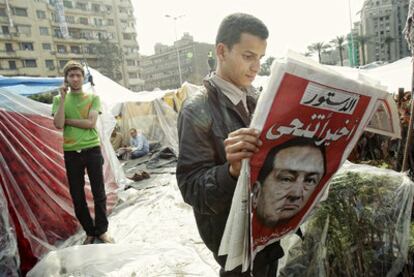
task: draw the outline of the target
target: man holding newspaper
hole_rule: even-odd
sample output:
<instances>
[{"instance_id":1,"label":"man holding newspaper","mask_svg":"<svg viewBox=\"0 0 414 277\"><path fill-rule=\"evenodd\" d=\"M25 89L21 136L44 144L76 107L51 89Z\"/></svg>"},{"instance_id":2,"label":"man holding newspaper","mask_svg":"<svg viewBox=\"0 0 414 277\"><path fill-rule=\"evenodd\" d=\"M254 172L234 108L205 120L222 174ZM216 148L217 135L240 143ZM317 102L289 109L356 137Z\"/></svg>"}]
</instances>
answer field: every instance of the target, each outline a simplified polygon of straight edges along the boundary
<instances>
[{"instance_id":1,"label":"man holding newspaper","mask_svg":"<svg viewBox=\"0 0 414 277\"><path fill-rule=\"evenodd\" d=\"M241 266L231 271L224 271L226 256L218 256L219 248L230 209L236 185L240 172L242 160L250 157L260 149L259 131L248 127L256 103L251 84L260 69L260 60L265 54L267 44L268 32L267 27L258 19L250 15L237 13L227 16L220 25L216 39L217 70L204 79L204 89L187 99L180 113L178 121L179 146L180 150L177 167L177 181L185 202L193 207L196 221L201 237L206 245L213 253L215 258L221 267L220 276L250 276L249 272L241 273ZM268 246L258 254L255 260L253 272L254 276L276 276L277 260L283 255L283 251L277 242Z\"/></svg>"}]
</instances>

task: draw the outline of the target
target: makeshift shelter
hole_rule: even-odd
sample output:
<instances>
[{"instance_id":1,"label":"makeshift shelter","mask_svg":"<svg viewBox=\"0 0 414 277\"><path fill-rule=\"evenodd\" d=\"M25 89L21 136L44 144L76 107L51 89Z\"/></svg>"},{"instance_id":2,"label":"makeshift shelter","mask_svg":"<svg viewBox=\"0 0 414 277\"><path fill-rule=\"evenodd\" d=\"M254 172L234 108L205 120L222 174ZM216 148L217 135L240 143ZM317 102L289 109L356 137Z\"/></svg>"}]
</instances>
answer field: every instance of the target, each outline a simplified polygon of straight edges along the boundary
<instances>
[{"instance_id":1,"label":"makeshift shelter","mask_svg":"<svg viewBox=\"0 0 414 277\"><path fill-rule=\"evenodd\" d=\"M64 166L61 132L54 128L50 105L43 104L32 100L20 95L28 94L26 90L29 86L31 93L39 93L45 87L41 85L43 78L1 78L0 83L0 148L0 187L4 192L4 196L0 195L0 202L6 203L11 224L15 228L21 263L22 274L27 272L35 263L42 256L55 248L59 243L75 233L79 226L74 214ZM104 111L98 123L105 162L104 167L104 174L107 197L108 211L115 205L117 198L115 191L124 178L113 150L109 142L109 135L115 123L114 117L106 112L104 106ZM86 191L88 205L93 215L93 202L90 188L87 184ZM62 83L57 77L53 85L48 84L48 89L55 89ZM85 90L92 90L91 86L85 85ZM31 81L40 85L31 87ZM50 79L46 78L45 83L49 83Z\"/></svg>"},{"instance_id":2,"label":"makeshift shelter","mask_svg":"<svg viewBox=\"0 0 414 277\"><path fill-rule=\"evenodd\" d=\"M165 147L170 147L178 152L178 138L176 124L178 114L177 113L181 108L183 102L187 97L195 92L200 87L187 83L183 84L181 88L177 90L166 90L146 91L135 93L118 84L94 69L88 68L87 72L93 76L93 80L95 84L94 89L100 97L101 101L112 115L117 117L119 128L123 137L123 144L127 145L129 142L129 129L134 128L142 130L147 139L154 142L158 142Z\"/></svg>"}]
</instances>

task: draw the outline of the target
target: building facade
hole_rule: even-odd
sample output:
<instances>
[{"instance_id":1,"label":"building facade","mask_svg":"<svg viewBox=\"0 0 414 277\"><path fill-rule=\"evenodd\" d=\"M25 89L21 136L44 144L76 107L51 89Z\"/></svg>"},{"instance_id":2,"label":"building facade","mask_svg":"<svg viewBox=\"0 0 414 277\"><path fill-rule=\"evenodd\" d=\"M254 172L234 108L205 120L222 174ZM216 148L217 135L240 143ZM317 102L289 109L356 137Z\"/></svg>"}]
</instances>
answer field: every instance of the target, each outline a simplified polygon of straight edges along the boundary
<instances>
[{"instance_id":1,"label":"building facade","mask_svg":"<svg viewBox=\"0 0 414 277\"><path fill-rule=\"evenodd\" d=\"M367 40L364 44L360 43L360 55L366 55L364 60L361 56L360 61L365 60L365 63L371 63L377 61L386 61L391 62L410 55L406 41L402 32L404 28L408 12L409 0L366 0L364 3L360 13L361 17L360 32L358 34Z\"/></svg>"},{"instance_id":2,"label":"building facade","mask_svg":"<svg viewBox=\"0 0 414 277\"><path fill-rule=\"evenodd\" d=\"M157 88L164 89L171 89L180 87L180 69L182 82L186 81L195 84L201 84L204 77L209 73L210 69L208 62L209 52L214 53L216 47L212 44L202 43L194 41L192 36L185 32L182 38L174 43L174 46L168 46L157 43L154 48L155 54L150 56L142 57L141 68L142 66L142 75L145 82L145 90L152 90ZM179 68L178 60L180 64Z\"/></svg>"},{"instance_id":3,"label":"building facade","mask_svg":"<svg viewBox=\"0 0 414 277\"><path fill-rule=\"evenodd\" d=\"M143 89L144 82L141 77L139 49L136 38L135 21L131 0L34 0L30 1L24 0L0 0L0 74L6 76L46 76L53 77L62 75L64 66L68 60L73 59L84 62L99 70L98 63L99 55L96 51L94 46L108 41L120 47L123 54L122 67L116 81L134 91L139 91Z\"/></svg>"}]
</instances>

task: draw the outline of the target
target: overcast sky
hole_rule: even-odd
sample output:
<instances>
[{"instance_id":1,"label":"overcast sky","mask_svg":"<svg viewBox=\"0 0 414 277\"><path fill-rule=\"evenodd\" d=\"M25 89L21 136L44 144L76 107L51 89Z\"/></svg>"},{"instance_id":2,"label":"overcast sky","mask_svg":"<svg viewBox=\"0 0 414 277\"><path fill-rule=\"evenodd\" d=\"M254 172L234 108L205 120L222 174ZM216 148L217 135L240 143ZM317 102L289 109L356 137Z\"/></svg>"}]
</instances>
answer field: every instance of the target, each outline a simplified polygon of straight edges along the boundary
<instances>
[{"instance_id":1,"label":"overcast sky","mask_svg":"<svg viewBox=\"0 0 414 277\"><path fill-rule=\"evenodd\" d=\"M193 36L195 41L214 43L217 30L222 19L230 13L239 12L249 13L261 19L268 27L270 34L268 41L267 55L279 57L284 55L287 49L292 49L303 53L311 43L322 41L327 42L339 35L344 35L350 32L349 1L351 6L352 21L360 20L358 12L361 8L364 0L281 0L277 1L261 0L212 0L208 1L192 0L132 0L135 12L138 36L138 42L140 46L140 54L149 55L154 53L153 47L156 42L171 45L174 40L174 23L172 19L164 17L167 13L174 16L185 15L177 21L177 35L179 39L184 32L188 32Z\"/></svg>"}]
</instances>

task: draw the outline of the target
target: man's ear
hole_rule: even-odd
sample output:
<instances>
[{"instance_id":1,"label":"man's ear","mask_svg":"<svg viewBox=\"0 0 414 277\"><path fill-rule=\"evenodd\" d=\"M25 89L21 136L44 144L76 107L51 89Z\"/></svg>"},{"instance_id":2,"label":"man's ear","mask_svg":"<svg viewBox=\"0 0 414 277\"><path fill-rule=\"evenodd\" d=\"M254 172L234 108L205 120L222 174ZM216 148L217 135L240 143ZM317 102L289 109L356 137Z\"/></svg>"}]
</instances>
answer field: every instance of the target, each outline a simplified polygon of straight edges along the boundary
<instances>
[{"instance_id":1,"label":"man's ear","mask_svg":"<svg viewBox=\"0 0 414 277\"><path fill-rule=\"evenodd\" d=\"M253 184L252 193L252 205L253 209L256 209L258 204L258 200L260 195L261 187L261 183L258 181L257 181Z\"/></svg>"},{"instance_id":2,"label":"man's ear","mask_svg":"<svg viewBox=\"0 0 414 277\"><path fill-rule=\"evenodd\" d=\"M227 55L228 49L228 48L225 44L221 43L218 43L216 47L216 57L217 57L219 61L223 61L224 60L226 55Z\"/></svg>"}]
</instances>

